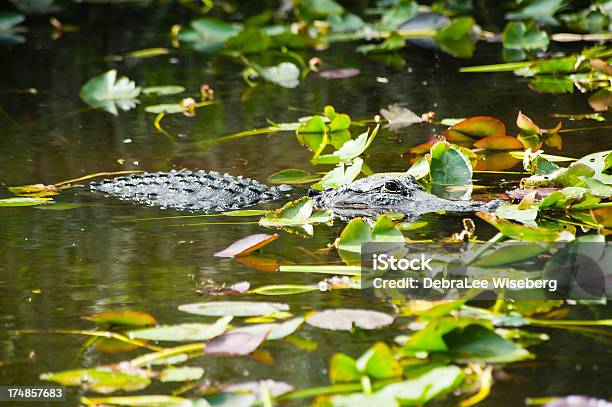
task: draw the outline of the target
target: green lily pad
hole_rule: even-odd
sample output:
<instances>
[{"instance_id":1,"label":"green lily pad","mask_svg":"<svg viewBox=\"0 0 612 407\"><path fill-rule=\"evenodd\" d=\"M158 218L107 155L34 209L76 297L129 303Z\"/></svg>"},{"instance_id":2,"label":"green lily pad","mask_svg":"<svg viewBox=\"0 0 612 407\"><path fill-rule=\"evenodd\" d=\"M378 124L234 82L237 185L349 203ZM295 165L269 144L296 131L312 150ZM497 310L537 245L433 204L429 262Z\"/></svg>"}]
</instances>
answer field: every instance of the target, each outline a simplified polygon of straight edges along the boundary
<instances>
[{"instance_id":1,"label":"green lily pad","mask_svg":"<svg viewBox=\"0 0 612 407\"><path fill-rule=\"evenodd\" d=\"M142 89L142 94L147 95L172 95L181 93L187 90L183 86L175 85L167 85L165 86L157 86L147 87Z\"/></svg>"},{"instance_id":2,"label":"green lily pad","mask_svg":"<svg viewBox=\"0 0 612 407\"><path fill-rule=\"evenodd\" d=\"M437 143L431 148L430 175L432 184L443 186L467 186L472 184L472 169L470 160L459 148L446 142L441 141Z\"/></svg>"},{"instance_id":3,"label":"green lily pad","mask_svg":"<svg viewBox=\"0 0 612 407\"><path fill-rule=\"evenodd\" d=\"M179 305L178 310L192 314L210 316L234 316L239 317L262 316L282 311L289 311L289 305L282 303L260 302L252 301L218 301L214 302L205 302Z\"/></svg>"},{"instance_id":4,"label":"green lily pad","mask_svg":"<svg viewBox=\"0 0 612 407\"><path fill-rule=\"evenodd\" d=\"M139 311L132 311L128 310L126 311L106 311L83 317L83 319L94 322L99 325L116 326L145 326L156 325L157 323L156 319L151 315L147 313Z\"/></svg>"},{"instance_id":5,"label":"green lily pad","mask_svg":"<svg viewBox=\"0 0 612 407\"><path fill-rule=\"evenodd\" d=\"M0 207L9 207L28 206L32 206L39 205L51 202L53 198L44 198L22 197L12 198L0 199Z\"/></svg>"},{"instance_id":6,"label":"green lily pad","mask_svg":"<svg viewBox=\"0 0 612 407\"><path fill-rule=\"evenodd\" d=\"M393 242L404 243L405 239L402 233L386 215L381 215L377 220L373 228L368 222L361 218L356 218L350 221L348 225L344 228L336 245L339 250L360 253L362 244L370 242Z\"/></svg>"},{"instance_id":7,"label":"green lily pad","mask_svg":"<svg viewBox=\"0 0 612 407\"><path fill-rule=\"evenodd\" d=\"M475 46L471 36L475 23L473 18L469 16L461 16L453 19L450 24L440 29L436 35L435 39L441 49L453 56L463 58L471 58L474 52Z\"/></svg>"},{"instance_id":8,"label":"green lily pad","mask_svg":"<svg viewBox=\"0 0 612 407\"><path fill-rule=\"evenodd\" d=\"M538 29L537 25L535 23L509 22L506 26L502 34L502 41L505 48L517 50L542 50L547 48L550 41L547 33Z\"/></svg>"},{"instance_id":9,"label":"green lily pad","mask_svg":"<svg viewBox=\"0 0 612 407\"><path fill-rule=\"evenodd\" d=\"M332 356L329 365L329 375L331 383L340 383L355 382L359 381L362 375L360 371L357 368L356 361L351 357L342 353L337 353Z\"/></svg>"},{"instance_id":10,"label":"green lily pad","mask_svg":"<svg viewBox=\"0 0 612 407\"><path fill-rule=\"evenodd\" d=\"M103 368L93 368L91 369L84 369L72 370L54 373L45 373L40 375L40 380L52 381L65 386L82 386L85 390L89 390L101 393L111 393L117 391L137 391L145 388L150 384L150 380L144 373L140 374L125 373Z\"/></svg>"},{"instance_id":11,"label":"green lily pad","mask_svg":"<svg viewBox=\"0 0 612 407\"><path fill-rule=\"evenodd\" d=\"M160 341L200 341L209 339L221 335L226 329L232 318L231 316L224 316L212 324L196 323L189 323L173 325L162 325L151 328L130 331L126 334L131 338Z\"/></svg>"},{"instance_id":12,"label":"green lily pad","mask_svg":"<svg viewBox=\"0 0 612 407\"><path fill-rule=\"evenodd\" d=\"M403 368L389 347L383 342L377 342L360 357L356 362L357 369L363 374L377 380L382 380L391 378L401 376L403 372Z\"/></svg>"},{"instance_id":13,"label":"green lily pad","mask_svg":"<svg viewBox=\"0 0 612 407\"><path fill-rule=\"evenodd\" d=\"M194 402L188 399L180 397L163 395L145 395L141 396L128 396L106 397L92 398L94 397L82 397L80 401L85 405L90 406L112 405L134 407L177 407L181 406L200 407L210 407L210 404L204 400L198 400Z\"/></svg>"},{"instance_id":14,"label":"green lily pad","mask_svg":"<svg viewBox=\"0 0 612 407\"><path fill-rule=\"evenodd\" d=\"M189 381L198 380L202 377L204 373L204 369L200 367L194 367L185 366L181 367L171 367L165 369L159 373L159 380L162 382L184 382Z\"/></svg>"},{"instance_id":15,"label":"green lily pad","mask_svg":"<svg viewBox=\"0 0 612 407\"><path fill-rule=\"evenodd\" d=\"M311 224L318 223L328 223L333 219L333 215L330 209L314 212L314 204L309 198L304 197L298 200L289 202L280 209L266 212L264 216L260 219L259 224L268 227L284 227L291 226L304 228L310 234L312 234L312 228Z\"/></svg>"},{"instance_id":16,"label":"green lily pad","mask_svg":"<svg viewBox=\"0 0 612 407\"><path fill-rule=\"evenodd\" d=\"M269 183L280 184L305 184L315 182L322 178L318 175L307 172L302 170L296 169L286 169L273 174L269 176L267 180Z\"/></svg>"},{"instance_id":17,"label":"green lily pad","mask_svg":"<svg viewBox=\"0 0 612 407\"><path fill-rule=\"evenodd\" d=\"M240 25L225 22L214 18L205 17L192 21L189 28L181 30L178 35L179 40L189 42L193 44L194 49L203 52L213 52L223 48L225 41L239 33L243 29Z\"/></svg>"},{"instance_id":18,"label":"green lily pad","mask_svg":"<svg viewBox=\"0 0 612 407\"><path fill-rule=\"evenodd\" d=\"M382 389L370 396L360 393L356 393L348 395L336 395L331 398L331 404L335 407L390 406L399 406L422 405L430 401L443 394L451 391L460 385L463 380L464 375L462 369L456 366L450 366L433 368L425 373L406 381L389 384Z\"/></svg>"}]
</instances>

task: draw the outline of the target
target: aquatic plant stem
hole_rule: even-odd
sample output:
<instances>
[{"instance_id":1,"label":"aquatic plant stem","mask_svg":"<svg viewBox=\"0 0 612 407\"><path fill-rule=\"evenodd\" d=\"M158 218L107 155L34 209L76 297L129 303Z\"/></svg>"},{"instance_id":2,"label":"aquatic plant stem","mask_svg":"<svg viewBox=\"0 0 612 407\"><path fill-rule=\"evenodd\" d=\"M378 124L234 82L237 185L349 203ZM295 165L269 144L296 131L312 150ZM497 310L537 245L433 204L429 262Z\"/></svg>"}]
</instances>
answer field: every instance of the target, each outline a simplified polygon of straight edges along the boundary
<instances>
[{"instance_id":1,"label":"aquatic plant stem","mask_svg":"<svg viewBox=\"0 0 612 407\"><path fill-rule=\"evenodd\" d=\"M203 351L206 345L203 343L194 343L192 344L183 345L172 348L166 348L157 352L151 353L135 358L128 362L132 366L140 367L148 365L157 360L163 359L180 354L185 353L190 353Z\"/></svg>"},{"instance_id":2,"label":"aquatic plant stem","mask_svg":"<svg viewBox=\"0 0 612 407\"><path fill-rule=\"evenodd\" d=\"M72 334L113 339L136 346L146 348L151 350L158 351L165 349L165 348L159 346L148 344L147 342L135 339L131 339L126 336L110 331L93 331L70 329L50 329L46 330L28 329L12 331L16 334L39 334L43 333L60 334Z\"/></svg>"}]
</instances>

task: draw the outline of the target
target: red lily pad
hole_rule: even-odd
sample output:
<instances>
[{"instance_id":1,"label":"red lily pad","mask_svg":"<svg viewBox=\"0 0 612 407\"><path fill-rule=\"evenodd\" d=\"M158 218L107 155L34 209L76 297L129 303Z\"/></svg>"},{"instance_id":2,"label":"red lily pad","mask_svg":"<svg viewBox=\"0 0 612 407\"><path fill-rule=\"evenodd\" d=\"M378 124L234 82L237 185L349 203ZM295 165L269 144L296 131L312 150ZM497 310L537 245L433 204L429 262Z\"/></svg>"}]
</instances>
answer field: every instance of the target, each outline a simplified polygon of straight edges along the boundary
<instances>
[{"instance_id":1,"label":"red lily pad","mask_svg":"<svg viewBox=\"0 0 612 407\"><path fill-rule=\"evenodd\" d=\"M519 112L516 121L517 126L523 131L529 134L541 134L542 132L541 128L537 125L527 116L520 111Z\"/></svg>"},{"instance_id":2,"label":"red lily pad","mask_svg":"<svg viewBox=\"0 0 612 407\"><path fill-rule=\"evenodd\" d=\"M280 234L274 234L270 235L266 234L255 234L246 237L235 242L225 249L214 254L217 257L235 257L247 254L256 250L270 243L278 238Z\"/></svg>"},{"instance_id":3,"label":"red lily pad","mask_svg":"<svg viewBox=\"0 0 612 407\"><path fill-rule=\"evenodd\" d=\"M327 79L341 79L348 78L356 76L360 74L360 70L355 68L342 68L344 69L328 70L322 71L317 74L319 77Z\"/></svg>"},{"instance_id":4,"label":"red lily pad","mask_svg":"<svg viewBox=\"0 0 612 407\"><path fill-rule=\"evenodd\" d=\"M509 136L505 135L496 135L494 136L489 136L479 140L474 143L474 147L490 150L523 150L523 145L521 141L514 137Z\"/></svg>"},{"instance_id":5,"label":"red lily pad","mask_svg":"<svg viewBox=\"0 0 612 407\"><path fill-rule=\"evenodd\" d=\"M522 200L526 196L534 192L538 195L535 196L542 198L547 196L554 192L560 190L557 188L539 188L535 189L525 188L516 188L516 189L504 192L507 196L514 200Z\"/></svg>"},{"instance_id":6,"label":"red lily pad","mask_svg":"<svg viewBox=\"0 0 612 407\"><path fill-rule=\"evenodd\" d=\"M460 145L473 141L473 139L479 139L494 136L505 135L506 133L505 125L499 119L488 116L478 116L466 119L456 124L446 131L445 136L447 140Z\"/></svg>"}]
</instances>

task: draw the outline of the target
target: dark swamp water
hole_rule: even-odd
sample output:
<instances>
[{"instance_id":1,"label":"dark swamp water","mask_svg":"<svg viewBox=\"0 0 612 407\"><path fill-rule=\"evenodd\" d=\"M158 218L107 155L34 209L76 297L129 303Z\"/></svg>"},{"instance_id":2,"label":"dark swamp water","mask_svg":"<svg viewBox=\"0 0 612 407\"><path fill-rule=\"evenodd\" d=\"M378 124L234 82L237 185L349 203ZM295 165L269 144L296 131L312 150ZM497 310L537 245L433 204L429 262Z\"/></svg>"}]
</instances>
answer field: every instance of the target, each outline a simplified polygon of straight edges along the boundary
<instances>
[{"instance_id":1,"label":"dark swamp water","mask_svg":"<svg viewBox=\"0 0 612 407\"><path fill-rule=\"evenodd\" d=\"M440 53L409 48L401 53L407 65L394 69L355 53L352 45L339 45L318 54L329 68L360 67L361 75L348 79L330 80L311 75L295 90L265 85L251 91L240 78L241 66L225 58L199 54L184 47L168 55L134 61L108 62L100 57L151 47L170 47L167 28L173 23L155 15L146 16L146 25L129 27L133 11L111 7L99 13L78 16L82 30L53 40L44 20L30 30L26 44L0 50L0 197L10 197L6 186L39 183L52 183L100 171L202 169L240 174L264 181L270 174L286 168L312 169L309 152L298 144L293 132L252 136L216 145L204 143L226 134L267 125L265 121L290 122L330 104L356 118L371 117L389 103L401 103L418 113L434 111L438 118L491 115L501 118L511 130L519 109L547 128L557 123L550 113L589 113L586 94L543 96L529 89L525 81L510 74L460 74L458 67L499 62L499 47L480 42L474 59L465 62ZM106 354L91 348L79 355L84 337L46 334L11 336L9 330L27 328L92 328L81 316L106 310L133 309L149 312L165 323L198 321L197 317L178 312L177 305L204 300L196 287L209 279L219 283L251 282L252 287L270 284L317 282L321 277L257 271L233 260L213 257L213 253L244 236L267 231L256 224L200 224L228 221L221 217L135 222L142 218L181 215L173 211L139 206L91 194L83 187L62 192L57 201L80 204L75 210L57 211L28 208L0 208L0 384L38 384L40 373L102 364L125 358L125 354ZM608 398L612 373L612 348L605 343L566 331L538 329L550 335L550 340L531 349L538 359L509 365L482 406L523 405L525 398L579 393ZM206 369L206 377L214 380L281 379L301 388L327 384L326 363L335 351L360 355L376 336L391 341L396 333L390 329L378 331L366 341L357 341L352 334L322 331L304 325L299 335L317 341L318 352L308 352L280 341L265 343L275 362L269 366L250 358L200 358L196 362ZM213 85L218 103L201 109L193 119L177 115L165 117L163 126L178 139L173 144L154 129L154 116L138 108L115 116L87 108L79 98L79 89L89 78L113 67L142 85L180 84L196 95L202 82ZM394 134L383 130L365 157L375 172L405 170L410 165L399 155L410 147L428 140L434 125L414 125ZM306 239L285 232L264 251L288 262L314 262L309 255L335 239L345 224L337 220L333 226L316 226L314 237ZM351 307L387 309L385 303L367 303L357 292L342 290L282 297L294 310ZM585 129L565 134L562 155L577 157L610 148L607 129ZM406 233L413 238L440 238L461 230L461 218L434 219L427 227ZM483 192L501 192L516 185L518 178L477 174L481 184L491 186ZM593 309L574 307L571 318L593 317ZM566 128L596 127L596 123L566 121ZM490 238L495 232L478 221L480 238ZM608 307L597 307L597 318L611 315ZM333 253L320 259L326 263L341 262ZM162 392L169 387L155 385L146 392ZM76 405L79 391L71 390L70 398ZM29 88L37 89L36 95L23 91ZM245 299L263 300L259 297L241 296Z\"/></svg>"}]
</instances>

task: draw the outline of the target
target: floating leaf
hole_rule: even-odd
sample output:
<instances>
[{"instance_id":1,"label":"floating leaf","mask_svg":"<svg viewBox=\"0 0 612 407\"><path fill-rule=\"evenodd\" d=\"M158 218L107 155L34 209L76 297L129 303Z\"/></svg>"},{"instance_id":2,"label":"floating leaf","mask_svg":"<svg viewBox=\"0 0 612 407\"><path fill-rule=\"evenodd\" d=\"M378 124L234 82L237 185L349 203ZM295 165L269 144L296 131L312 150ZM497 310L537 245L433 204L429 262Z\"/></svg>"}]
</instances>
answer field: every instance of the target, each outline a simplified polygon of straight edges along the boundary
<instances>
[{"instance_id":1,"label":"floating leaf","mask_svg":"<svg viewBox=\"0 0 612 407\"><path fill-rule=\"evenodd\" d=\"M270 235L266 234L254 234L241 239L233 243L228 247L222 251L215 253L214 256L219 257L236 257L248 254L276 240L280 236L277 234Z\"/></svg>"},{"instance_id":2,"label":"floating leaf","mask_svg":"<svg viewBox=\"0 0 612 407\"><path fill-rule=\"evenodd\" d=\"M197 315L214 316L235 316L239 317L256 316L263 316L282 311L289 311L289 305L282 303L239 301L217 301L215 302L206 302L181 305L177 308L181 311Z\"/></svg>"},{"instance_id":3,"label":"floating leaf","mask_svg":"<svg viewBox=\"0 0 612 407\"><path fill-rule=\"evenodd\" d=\"M145 112L157 114L162 113L172 114L188 112L188 108L179 103L170 103L168 104L162 104L146 106L145 108Z\"/></svg>"},{"instance_id":4,"label":"floating leaf","mask_svg":"<svg viewBox=\"0 0 612 407\"><path fill-rule=\"evenodd\" d=\"M222 48L225 41L237 34L242 30L240 25L228 23L214 18L204 17L191 22L191 27L180 31L178 38L182 41L191 42L196 50L204 52L213 52Z\"/></svg>"},{"instance_id":5,"label":"floating leaf","mask_svg":"<svg viewBox=\"0 0 612 407\"><path fill-rule=\"evenodd\" d=\"M289 202L280 209L268 211L259 221L259 225L270 227L281 227L292 226L305 228L307 232L312 233L311 224L318 223L325 223L330 222L333 218L331 210L324 210L313 213L314 207L313 201L306 197L304 197L298 200Z\"/></svg>"},{"instance_id":6,"label":"floating leaf","mask_svg":"<svg viewBox=\"0 0 612 407\"><path fill-rule=\"evenodd\" d=\"M401 376L404 370L389 347L383 342L377 342L357 360L356 365L357 369L362 373L376 380L382 380L400 376Z\"/></svg>"},{"instance_id":7,"label":"floating leaf","mask_svg":"<svg viewBox=\"0 0 612 407\"><path fill-rule=\"evenodd\" d=\"M65 386L82 386L85 390L89 390L101 393L111 393L117 391L137 391L146 388L150 383L150 379L144 375L144 371L139 374L115 371L105 368L94 368L90 369L84 369L72 370L54 373L45 373L40 375L40 380L52 381Z\"/></svg>"},{"instance_id":8,"label":"floating leaf","mask_svg":"<svg viewBox=\"0 0 612 407\"><path fill-rule=\"evenodd\" d=\"M366 395L362 393L357 393L346 395L336 395L331 398L331 402L334 407L377 406L397 406L400 400L402 405L422 405L443 394L451 391L460 385L463 380L463 370L456 366L447 366L445 367L435 367L418 376L414 377L409 380L390 384L372 395Z\"/></svg>"},{"instance_id":9,"label":"floating leaf","mask_svg":"<svg viewBox=\"0 0 612 407\"><path fill-rule=\"evenodd\" d=\"M187 90L183 87L178 85L168 85L166 86L157 86L147 87L142 89L142 93L145 95L172 95L181 93Z\"/></svg>"},{"instance_id":10,"label":"floating leaf","mask_svg":"<svg viewBox=\"0 0 612 407\"><path fill-rule=\"evenodd\" d=\"M319 289L318 285L307 285L287 284L282 285L271 285L259 287L250 291L250 292L263 295L290 295L303 293L315 291Z\"/></svg>"},{"instance_id":11,"label":"floating leaf","mask_svg":"<svg viewBox=\"0 0 612 407\"><path fill-rule=\"evenodd\" d=\"M392 104L394 105L389 105L387 109L380 109L380 113L388 122L388 126L389 130L396 131L402 128L409 126L413 124L418 123L425 121L422 117L416 114L410 110L406 108L402 107L398 104Z\"/></svg>"},{"instance_id":12,"label":"floating leaf","mask_svg":"<svg viewBox=\"0 0 612 407\"><path fill-rule=\"evenodd\" d=\"M493 331L481 325L476 324L472 324L462 328L454 330L444 336L444 340L449 350L449 355L454 358L461 360L473 360L491 363L509 363L531 358L532 356L528 351L513 342L502 337Z\"/></svg>"},{"instance_id":13,"label":"floating leaf","mask_svg":"<svg viewBox=\"0 0 612 407\"><path fill-rule=\"evenodd\" d=\"M309 173L305 171L297 169L286 169L273 174L269 176L267 180L269 183L280 184L286 183L287 184L305 184L315 182L322 178L318 175Z\"/></svg>"},{"instance_id":14,"label":"floating leaf","mask_svg":"<svg viewBox=\"0 0 612 407\"><path fill-rule=\"evenodd\" d=\"M506 133L505 125L498 119L490 116L478 116L466 119L452 126L444 135L448 141L462 145L462 143L467 142L471 145L475 139L479 139L491 136L496 136L505 135Z\"/></svg>"},{"instance_id":15,"label":"floating leaf","mask_svg":"<svg viewBox=\"0 0 612 407\"><path fill-rule=\"evenodd\" d=\"M360 70L355 68L343 68L345 69L327 70L318 72L316 76L327 79L341 79L348 78L356 76L360 74Z\"/></svg>"},{"instance_id":16,"label":"floating leaf","mask_svg":"<svg viewBox=\"0 0 612 407\"><path fill-rule=\"evenodd\" d=\"M132 311L128 310L126 311L109 311L97 313L92 315L83 317L83 319L94 322L99 325L118 326L145 326L156 325L157 323L156 319L151 315L147 313L139 311Z\"/></svg>"},{"instance_id":17,"label":"floating leaf","mask_svg":"<svg viewBox=\"0 0 612 407\"><path fill-rule=\"evenodd\" d=\"M182 367L173 367L167 368L160 372L159 377L160 382L183 382L187 381L198 380L202 377L204 373L204 369L200 367L193 367L186 366Z\"/></svg>"},{"instance_id":18,"label":"floating leaf","mask_svg":"<svg viewBox=\"0 0 612 407\"><path fill-rule=\"evenodd\" d=\"M509 22L506 26L502 34L502 41L505 48L516 50L545 50L549 44L549 39L548 34L544 31L539 30L536 24L532 22L526 24L522 22Z\"/></svg>"},{"instance_id":19,"label":"floating leaf","mask_svg":"<svg viewBox=\"0 0 612 407\"><path fill-rule=\"evenodd\" d=\"M222 334L226 329L232 318L231 316L224 316L211 324L195 323L189 323L173 325L162 325L152 328L129 331L128 336L132 338L160 341L200 341L210 339Z\"/></svg>"},{"instance_id":20,"label":"floating leaf","mask_svg":"<svg viewBox=\"0 0 612 407\"><path fill-rule=\"evenodd\" d=\"M205 355L216 356L229 356L246 355L256 350L265 340L269 332L260 333L238 332L231 331L213 339L206 344L205 351Z\"/></svg>"},{"instance_id":21,"label":"floating leaf","mask_svg":"<svg viewBox=\"0 0 612 407\"><path fill-rule=\"evenodd\" d=\"M266 323L240 327L233 330L230 332L244 332L253 334L256 333L258 334L263 333L267 334L266 340L277 340L282 339L292 334L301 326L304 321L303 317L296 317L280 323Z\"/></svg>"},{"instance_id":22,"label":"floating leaf","mask_svg":"<svg viewBox=\"0 0 612 407\"><path fill-rule=\"evenodd\" d=\"M564 0L536 0L529 3L518 11L506 13L506 18L513 20L536 20L553 25L558 25L557 21L553 17L564 4Z\"/></svg>"},{"instance_id":23,"label":"floating leaf","mask_svg":"<svg viewBox=\"0 0 612 407\"><path fill-rule=\"evenodd\" d=\"M324 329L337 330L345 330L349 331L353 329L353 326L367 330L378 329L391 324L395 320L393 316L381 312L368 310L356 309L346 309L341 308L337 309L330 309L322 311L318 311L305 320L309 325Z\"/></svg>"},{"instance_id":24,"label":"floating leaf","mask_svg":"<svg viewBox=\"0 0 612 407\"><path fill-rule=\"evenodd\" d=\"M441 141L437 143L431 148L430 175L432 184L444 186L464 186L472 184L472 169L470 160L459 148L449 143Z\"/></svg>"},{"instance_id":25,"label":"floating leaf","mask_svg":"<svg viewBox=\"0 0 612 407\"><path fill-rule=\"evenodd\" d=\"M471 34L475 24L473 17L469 16L461 16L453 19L448 25L441 28L436 35L435 39L440 48L451 55L462 58L469 58L473 55L475 47L474 42L471 37Z\"/></svg>"},{"instance_id":26,"label":"floating leaf","mask_svg":"<svg viewBox=\"0 0 612 407\"><path fill-rule=\"evenodd\" d=\"M370 44L362 45L357 47L357 51L364 54L372 54L387 53L396 51L402 48L406 45L406 40L401 36L397 34L393 33L380 44Z\"/></svg>"},{"instance_id":27,"label":"floating leaf","mask_svg":"<svg viewBox=\"0 0 612 407\"><path fill-rule=\"evenodd\" d=\"M383 28L387 30L395 30L401 26L401 25L415 16L418 11L418 6L416 2L411 0L407 1L398 1L387 11L382 15L380 23Z\"/></svg>"},{"instance_id":28,"label":"floating leaf","mask_svg":"<svg viewBox=\"0 0 612 407\"><path fill-rule=\"evenodd\" d=\"M386 215L381 215L377 220L373 228L368 222L361 218L356 218L350 221L348 225L345 227L336 243L336 247L340 250L352 252L361 253L361 244L372 242L395 242L404 243L405 239L402 233Z\"/></svg>"},{"instance_id":29,"label":"floating leaf","mask_svg":"<svg viewBox=\"0 0 612 407\"><path fill-rule=\"evenodd\" d=\"M332 356L329 365L329 376L331 383L339 383L356 382L360 380L361 376L361 372L357 369L356 362L354 359L347 355L342 353L337 353Z\"/></svg>"},{"instance_id":30,"label":"floating leaf","mask_svg":"<svg viewBox=\"0 0 612 407\"><path fill-rule=\"evenodd\" d=\"M0 199L0 207L9 207L28 206L32 206L44 204L52 201L52 198L46 198L24 197L19 197L13 198Z\"/></svg>"},{"instance_id":31,"label":"floating leaf","mask_svg":"<svg viewBox=\"0 0 612 407\"><path fill-rule=\"evenodd\" d=\"M489 136L485 138L479 140L474 143L474 147L490 150L523 150L523 143L519 140L517 138L503 135L499 135L497 136Z\"/></svg>"},{"instance_id":32,"label":"floating leaf","mask_svg":"<svg viewBox=\"0 0 612 407\"><path fill-rule=\"evenodd\" d=\"M549 245L538 243L515 243L507 245L501 246L481 257L473 265L484 267L492 267L520 262L534 257L549 250L550 249Z\"/></svg>"},{"instance_id":33,"label":"floating leaf","mask_svg":"<svg viewBox=\"0 0 612 407\"><path fill-rule=\"evenodd\" d=\"M79 400L85 405L92 406L113 405L135 407L173 407L182 406L205 407L209 407L209 404L204 401L203 403L199 400L192 403L192 401L181 397L162 395L144 395L142 396L128 396L106 397L93 398L91 397L83 397Z\"/></svg>"},{"instance_id":34,"label":"floating leaf","mask_svg":"<svg viewBox=\"0 0 612 407\"><path fill-rule=\"evenodd\" d=\"M542 242L550 242L566 240L571 240L573 237L569 232L541 227L533 227L517 224L504 219L499 218L492 214L482 212L478 212L477 215L481 218L497 228L503 234L511 238L523 241Z\"/></svg>"}]
</instances>

